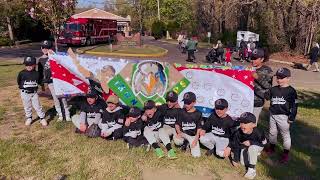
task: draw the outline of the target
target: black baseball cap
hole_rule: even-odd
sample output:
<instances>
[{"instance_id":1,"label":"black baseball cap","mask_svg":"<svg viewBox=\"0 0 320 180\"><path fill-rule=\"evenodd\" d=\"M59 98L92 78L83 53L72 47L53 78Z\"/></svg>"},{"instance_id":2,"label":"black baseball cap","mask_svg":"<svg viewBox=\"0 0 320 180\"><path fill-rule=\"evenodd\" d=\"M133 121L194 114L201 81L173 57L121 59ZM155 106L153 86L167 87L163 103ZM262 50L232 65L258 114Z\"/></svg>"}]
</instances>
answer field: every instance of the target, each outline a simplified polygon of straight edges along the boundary
<instances>
[{"instance_id":1,"label":"black baseball cap","mask_svg":"<svg viewBox=\"0 0 320 180\"><path fill-rule=\"evenodd\" d=\"M192 92L188 92L184 94L182 102L183 100L184 104L187 104L188 105L196 101L196 95Z\"/></svg>"},{"instance_id":2,"label":"black baseball cap","mask_svg":"<svg viewBox=\"0 0 320 180\"><path fill-rule=\"evenodd\" d=\"M291 73L289 69L287 68L281 68L277 70L276 74L275 74L278 79L282 79L288 77L292 76L291 75Z\"/></svg>"},{"instance_id":3,"label":"black baseball cap","mask_svg":"<svg viewBox=\"0 0 320 180\"><path fill-rule=\"evenodd\" d=\"M178 98L178 94L173 91L169 91L166 95L166 101L175 102L177 102Z\"/></svg>"},{"instance_id":4,"label":"black baseball cap","mask_svg":"<svg viewBox=\"0 0 320 180\"><path fill-rule=\"evenodd\" d=\"M24 58L24 60L23 64L25 64L27 66L31 66L36 64L36 58L32 56L28 56Z\"/></svg>"},{"instance_id":5,"label":"black baseball cap","mask_svg":"<svg viewBox=\"0 0 320 180\"><path fill-rule=\"evenodd\" d=\"M41 48L46 49L51 49L52 47L53 46L51 41L47 40L43 41L41 44Z\"/></svg>"},{"instance_id":6,"label":"black baseball cap","mask_svg":"<svg viewBox=\"0 0 320 180\"><path fill-rule=\"evenodd\" d=\"M240 123L248 124L249 123L256 123L256 119L255 115L249 112L245 112L241 114L239 118Z\"/></svg>"},{"instance_id":7,"label":"black baseball cap","mask_svg":"<svg viewBox=\"0 0 320 180\"><path fill-rule=\"evenodd\" d=\"M89 89L86 95L87 98L94 98L98 97L98 94L96 90L93 90Z\"/></svg>"},{"instance_id":8,"label":"black baseball cap","mask_svg":"<svg viewBox=\"0 0 320 180\"><path fill-rule=\"evenodd\" d=\"M129 110L128 117L131 117L136 118L140 116L141 114L141 110L137 107L131 107Z\"/></svg>"},{"instance_id":9,"label":"black baseball cap","mask_svg":"<svg viewBox=\"0 0 320 180\"><path fill-rule=\"evenodd\" d=\"M251 59L254 60L256 60L260 58L264 58L265 57L265 53L263 49L254 49L252 53Z\"/></svg>"},{"instance_id":10,"label":"black baseball cap","mask_svg":"<svg viewBox=\"0 0 320 180\"><path fill-rule=\"evenodd\" d=\"M224 110L222 109L228 108L228 104L227 100L223 99L219 99L215 101L215 109L220 110Z\"/></svg>"},{"instance_id":11,"label":"black baseball cap","mask_svg":"<svg viewBox=\"0 0 320 180\"><path fill-rule=\"evenodd\" d=\"M149 100L145 102L144 106L144 110L149 110L155 108L156 106L155 102L153 100Z\"/></svg>"}]
</instances>

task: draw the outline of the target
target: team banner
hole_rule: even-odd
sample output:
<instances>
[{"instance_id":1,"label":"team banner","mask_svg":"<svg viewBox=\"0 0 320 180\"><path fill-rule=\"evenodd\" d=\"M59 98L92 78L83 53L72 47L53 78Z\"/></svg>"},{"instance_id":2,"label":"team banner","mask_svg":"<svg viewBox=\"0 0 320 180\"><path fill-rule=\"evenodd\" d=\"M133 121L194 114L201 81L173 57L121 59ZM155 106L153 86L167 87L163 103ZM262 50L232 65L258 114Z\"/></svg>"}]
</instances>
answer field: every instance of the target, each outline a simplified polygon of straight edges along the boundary
<instances>
[{"instance_id":1,"label":"team banner","mask_svg":"<svg viewBox=\"0 0 320 180\"><path fill-rule=\"evenodd\" d=\"M50 56L50 63L55 91L56 95L65 97L83 95L87 92L89 88L94 88L101 92L101 96L105 99L112 94L116 94L125 105L132 106L136 106L142 108L145 101L152 100L159 104L165 103L165 93L172 90L179 94L179 102L182 107L182 101L183 93L190 91L194 92L197 96L196 108L202 112L204 116L208 116L214 108L214 101L219 98L225 98L230 102L229 113L232 116L239 116L242 112L247 111L252 112L253 108L253 83L252 72L241 68L233 69L227 69L223 67L218 67L202 65L190 65L172 64L151 60L128 60L116 58L105 58L86 56L78 56L69 50L67 54L55 54Z\"/></svg>"}]
</instances>

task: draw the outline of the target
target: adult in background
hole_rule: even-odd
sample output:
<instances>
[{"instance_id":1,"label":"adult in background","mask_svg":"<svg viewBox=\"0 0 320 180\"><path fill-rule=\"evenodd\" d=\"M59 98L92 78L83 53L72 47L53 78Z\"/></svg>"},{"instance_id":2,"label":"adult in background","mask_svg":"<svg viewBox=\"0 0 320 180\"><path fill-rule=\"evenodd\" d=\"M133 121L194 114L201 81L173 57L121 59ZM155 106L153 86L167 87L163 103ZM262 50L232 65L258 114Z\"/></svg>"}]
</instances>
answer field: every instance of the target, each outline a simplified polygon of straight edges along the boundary
<instances>
[{"instance_id":1,"label":"adult in background","mask_svg":"<svg viewBox=\"0 0 320 180\"><path fill-rule=\"evenodd\" d=\"M265 57L265 53L263 49L255 49L252 53L252 57L251 57L253 69L256 71L252 74L254 79L254 108L253 113L255 116L257 120L256 122L258 123L259 117L265 102L265 94L272 86L272 76L273 78L272 72L273 72L271 68L265 65L264 64L266 58Z\"/></svg>"},{"instance_id":2,"label":"adult in background","mask_svg":"<svg viewBox=\"0 0 320 180\"><path fill-rule=\"evenodd\" d=\"M187 44L186 49L187 47L188 59L185 61L190 62L194 62L195 58L196 60L194 53L196 49L196 42L191 38L189 38Z\"/></svg>"},{"instance_id":3,"label":"adult in background","mask_svg":"<svg viewBox=\"0 0 320 180\"><path fill-rule=\"evenodd\" d=\"M220 64L223 64L224 59L223 61L224 52L223 45L221 41L219 40L218 39L216 46L213 48L216 49L217 60L218 58L220 62Z\"/></svg>"},{"instance_id":4,"label":"adult in background","mask_svg":"<svg viewBox=\"0 0 320 180\"><path fill-rule=\"evenodd\" d=\"M319 50L319 44L317 43L313 43L313 47L310 52L309 55L310 60L310 64L307 66L307 70L311 70L310 69L313 64L315 66L315 70L312 71L317 72L319 72L319 66L317 60L318 60Z\"/></svg>"}]
</instances>

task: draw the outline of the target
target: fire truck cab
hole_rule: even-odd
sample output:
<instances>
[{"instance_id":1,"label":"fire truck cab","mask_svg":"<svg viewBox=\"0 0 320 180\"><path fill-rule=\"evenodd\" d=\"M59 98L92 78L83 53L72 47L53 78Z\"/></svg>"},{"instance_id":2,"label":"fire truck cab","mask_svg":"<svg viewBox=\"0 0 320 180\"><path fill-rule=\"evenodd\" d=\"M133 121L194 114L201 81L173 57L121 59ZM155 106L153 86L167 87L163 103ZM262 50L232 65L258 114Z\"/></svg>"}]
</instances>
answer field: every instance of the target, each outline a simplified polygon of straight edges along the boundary
<instances>
[{"instance_id":1,"label":"fire truck cab","mask_svg":"<svg viewBox=\"0 0 320 180\"><path fill-rule=\"evenodd\" d=\"M59 36L58 42L62 44L73 45L87 45L85 46L93 45L97 43L102 43L107 42L114 39L113 38L117 32L117 22L116 20L106 19L84 18L72 18L71 16L71 18L67 20L62 29Z\"/></svg>"}]
</instances>

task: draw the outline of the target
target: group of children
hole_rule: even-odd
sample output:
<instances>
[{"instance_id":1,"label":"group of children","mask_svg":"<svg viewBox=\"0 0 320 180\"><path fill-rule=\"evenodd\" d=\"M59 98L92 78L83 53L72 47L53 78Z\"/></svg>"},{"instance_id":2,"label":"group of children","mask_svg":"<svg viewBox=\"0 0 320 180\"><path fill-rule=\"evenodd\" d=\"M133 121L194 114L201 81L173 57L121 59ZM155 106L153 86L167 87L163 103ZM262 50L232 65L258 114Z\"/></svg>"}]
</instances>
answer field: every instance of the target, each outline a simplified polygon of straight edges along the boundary
<instances>
[{"instance_id":1,"label":"group of children","mask_svg":"<svg viewBox=\"0 0 320 180\"><path fill-rule=\"evenodd\" d=\"M227 113L229 105L226 99L219 99L215 101L214 110L209 118L203 118L202 113L195 108L197 98L193 92L186 92L183 97L183 107L181 108L178 102L178 94L173 91L169 91L166 95L166 103L158 106L154 101L150 100L146 101L143 109L136 107L129 107L123 106L116 95L109 96L106 102L102 101L98 93L94 90L90 90L86 95L86 101L81 103L79 114L74 115L71 119L76 128L76 132L82 134L86 134L95 127L95 132L102 138L109 140L124 140L129 148L142 146L148 149L153 148L157 157L163 158L166 152L169 159L173 159L177 158L176 151L173 149L171 141L179 148L183 151L190 151L193 157L201 157L200 144L209 149L205 154L209 156L214 155L219 158L231 158L233 166L238 166L239 162L247 167L247 171L245 177L252 180L256 175L255 164L256 166L258 156L267 144L267 139L262 131L257 128L257 117L253 114L249 112L244 112L239 118L231 118ZM288 160L288 156L291 145L291 141L289 128L291 123L294 122L297 111L297 95L295 90L289 85L290 71L286 68L280 68L275 74L278 85L273 87L265 94L265 98L271 100L270 111L270 118L269 141L270 145L265 149L268 154L274 153L277 140L278 129L280 131L284 141L284 152L282 156L286 156L286 163ZM26 117L25 123L28 127L32 122L32 105L37 113L43 126L47 126L47 122L37 94L39 79L39 73L35 69L37 60L33 57L27 57L24 59L25 69L19 73L17 80L21 94ZM161 148L160 143L163 143L165 151ZM57 110L60 119L60 112ZM70 120L69 113L67 119Z\"/></svg>"}]
</instances>

